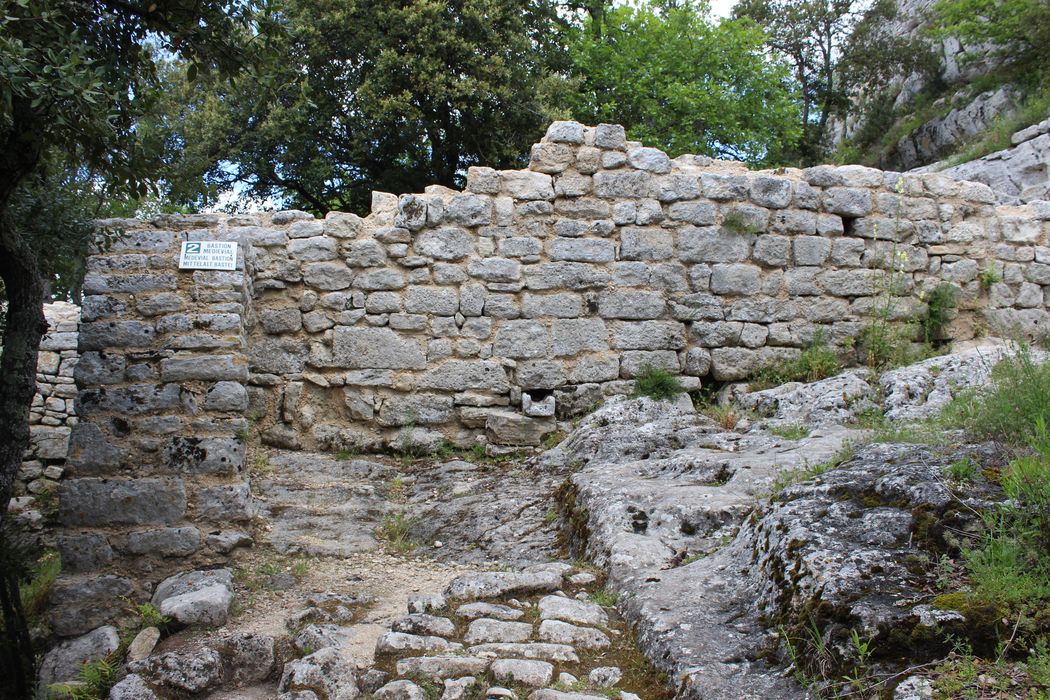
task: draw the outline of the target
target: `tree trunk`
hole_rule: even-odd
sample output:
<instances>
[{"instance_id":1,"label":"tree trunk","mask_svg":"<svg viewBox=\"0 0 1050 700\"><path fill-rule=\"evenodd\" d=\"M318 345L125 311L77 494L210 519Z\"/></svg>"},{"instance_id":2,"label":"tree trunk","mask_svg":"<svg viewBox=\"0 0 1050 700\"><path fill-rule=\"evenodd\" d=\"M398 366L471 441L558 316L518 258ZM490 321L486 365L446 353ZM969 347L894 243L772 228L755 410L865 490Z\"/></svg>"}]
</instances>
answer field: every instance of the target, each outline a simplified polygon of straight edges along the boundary
<instances>
[{"instance_id":1,"label":"tree trunk","mask_svg":"<svg viewBox=\"0 0 1050 700\"><path fill-rule=\"evenodd\" d=\"M29 444L29 411L36 388L36 366L40 340L48 328L43 313L45 285L39 274L36 256L29 243L21 238L5 206L0 212L0 276L3 280L8 304L0 367L0 522L1 536L9 537L7 510L24 452ZM34 657L18 592L20 572L9 562L3 562L3 570L0 574L0 605L3 615L3 634L0 664L0 696L14 698L31 698L34 678Z\"/></svg>"}]
</instances>

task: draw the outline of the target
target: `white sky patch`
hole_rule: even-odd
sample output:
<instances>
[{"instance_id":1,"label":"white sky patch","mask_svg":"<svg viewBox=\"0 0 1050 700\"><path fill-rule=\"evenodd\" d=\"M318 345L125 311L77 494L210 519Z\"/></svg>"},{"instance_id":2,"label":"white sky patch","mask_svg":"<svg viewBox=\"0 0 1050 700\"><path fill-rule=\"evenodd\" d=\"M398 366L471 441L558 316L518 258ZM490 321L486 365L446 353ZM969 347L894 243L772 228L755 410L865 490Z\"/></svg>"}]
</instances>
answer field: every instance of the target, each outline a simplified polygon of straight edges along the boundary
<instances>
[{"instance_id":1,"label":"white sky patch","mask_svg":"<svg viewBox=\"0 0 1050 700\"><path fill-rule=\"evenodd\" d=\"M712 16L720 18L724 18L729 16L733 7L736 3L737 0L711 0L711 4Z\"/></svg>"}]
</instances>

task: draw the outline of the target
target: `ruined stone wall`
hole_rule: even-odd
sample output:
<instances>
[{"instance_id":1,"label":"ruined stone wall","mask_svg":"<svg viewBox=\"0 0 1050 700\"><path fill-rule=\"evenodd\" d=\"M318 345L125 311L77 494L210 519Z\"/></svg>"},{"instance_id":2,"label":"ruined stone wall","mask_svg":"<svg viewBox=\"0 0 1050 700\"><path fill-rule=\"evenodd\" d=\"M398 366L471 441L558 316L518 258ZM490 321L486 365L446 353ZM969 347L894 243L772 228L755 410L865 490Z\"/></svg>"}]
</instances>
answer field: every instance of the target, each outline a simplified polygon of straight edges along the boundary
<instances>
[{"instance_id":1,"label":"ruined stone wall","mask_svg":"<svg viewBox=\"0 0 1050 700\"><path fill-rule=\"evenodd\" d=\"M819 334L840 349L852 344L875 313L895 321L922 316L924 294L943 281L958 287L960 307L947 332L960 340L992 329L1044 335L1048 324L1045 295L1050 284L1050 204L997 208L991 188L934 174L903 176L855 166L750 172L740 165L691 156L675 158L625 140L622 128L558 122L532 151L527 171L470 168L464 193L438 187L399 197L376 192L368 218L334 212L321 221L299 211L243 217L202 216L118 222L130 231L120 243L90 260L77 373L79 422L71 437L69 471L60 493L64 578L56 593L58 629L68 635L109 613L100 602L131 592L170 569L212 561L241 539L237 530L252 512L238 433L249 427L271 445L325 450L470 444L481 437L502 445L536 444L563 418L587 409L606 395L629 392L647 364L682 375L685 386L742 379L761 366L796 355ZM236 273L176 270L178 243L186 238L239 240L244 264Z\"/></svg>"},{"instance_id":2,"label":"ruined stone wall","mask_svg":"<svg viewBox=\"0 0 1050 700\"><path fill-rule=\"evenodd\" d=\"M36 381L37 388L30 411L31 439L16 484L16 498L25 494L39 495L51 489L62 476L70 430L75 423L74 400L76 393L73 376L78 356L77 339L80 311L78 306L63 301L44 305L44 314L50 330L42 339L38 358Z\"/></svg>"},{"instance_id":3,"label":"ruined stone wall","mask_svg":"<svg viewBox=\"0 0 1050 700\"><path fill-rule=\"evenodd\" d=\"M237 272L176 271L180 241L228 236L229 223L207 215L142 222L105 222L128 228L128 234L88 261L79 338L80 359L75 368L77 421L70 436L66 475L58 490L59 550L64 574L52 591L52 622L57 635L79 634L115 617L126 605L119 596L140 597L161 573L172 568L210 563L243 538L242 528L250 516L250 489L243 475L244 444L235 436L245 429L247 364L243 320L251 289L240 260Z\"/></svg>"}]
</instances>

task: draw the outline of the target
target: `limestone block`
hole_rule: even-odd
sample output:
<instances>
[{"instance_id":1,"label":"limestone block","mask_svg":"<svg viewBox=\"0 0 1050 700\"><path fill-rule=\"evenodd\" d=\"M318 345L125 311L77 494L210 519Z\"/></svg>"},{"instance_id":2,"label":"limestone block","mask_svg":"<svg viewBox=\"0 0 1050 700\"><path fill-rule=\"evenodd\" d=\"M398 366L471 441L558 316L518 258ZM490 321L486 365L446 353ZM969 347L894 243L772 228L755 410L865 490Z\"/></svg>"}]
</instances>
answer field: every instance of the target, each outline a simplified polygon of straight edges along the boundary
<instances>
[{"instance_id":1,"label":"limestone block","mask_svg":"<svg viewBox=\"0 0 1050 700\"><path fill-rule=\"evenodd\" d=\"M321 235L307 238L294 239L289 242L287 248L288 254L293 258L300 261L315 262L331 260L337 256L337 241L333 238Z\"/></svg>"},{"instance_id":2,"label":"limestone block","mask_svg":"<svg viewBox=\"0 0 1050 700\"><path fill-rule=\"evenodd\" d=\"M468 262L468 275L489 282L515 282L521 278L521 265L519 261L506 258L490 257L489 258L473 259Z\"/></svg>"},{"instance_id":3,"label":"limestone block","mask_svg":"<svg viewBox=\"0 0 1050 700\"><path fill-rule=\"evenodd\" d=\"M672 174L663 176L657 179L656 199L660 202L668 203L680 200L694 200L700 197L699 179L694 175L686 175Z\"/></svg>"},{"instance_id":4,"label":"limestone block","mask_svg":"<svg viewBox=\"0 0 1050 700\"><path fill-rule=\"evenodd\" d=\"M644 198L656 196L657 191L656 182L650 173L643 171L603 171L596 173L593 177L593 182L596 195L601 198Z\"/></svg>"},{"instance_id":5,"label":"limestone block","mask_svg":"<svg viewBox=\"0 0 1050 700\"><path fill-rule=\"evenodd\" d=\"M589 351L603 351L608 349L608 332L604 322L600 319L559 319L551 322L551 338L552 342L551 351L554 356L570 356ZM538 357L543 356L539 354L533 356Z\"/></svg>"},{"instance_id":6,"label":"limestone block","mask_svg":"<svg viewBox=\"0 0 1050 700\"><path fill-rule=\"evenodd\" d=\"M685 347L685 325L675 321L643 321L632 323L619 323L613 324L612 335L612 347L617 349L632 350L678 350Z\"/></svg>"},{"instance_id":7,"label":"limestone block","mask_svg":"<svg viewBox=\"0 0 1050 700\"><path fill-rule=\"evenodd\" d=\"M636 351L626 351L622 353L620 363L620 377L627 379L634 378L651 368L664 370L676 374L682 372L677 352L666 350L644 351Z\"/></svg>"},{"instance_id":8,"label":"limestone block","mask_svg":"<svg viewBox=\"0 0 1050 700\"><path fill-rule=\"evenodd\" d=\"M552 389L566 383L565 367L561 362L552 360L531 360L519 363L516 372L516 384L524 389Z\"/></svg>"},{"instance_id":9,"label":"limestone block","mask_svg":"<svg viewBox=\"0 0 1050 700\"><path fill-rule=\"evenodd\" d=\"M459 309L459 299L456 289L447 287L410 287L405 296L405 310L410 313L427 314L446 316L453 316Z\"/></svg>"},{"instance_id":10,"label":"limestone block","mask_svg":"<svg viewBox=\"0 0 1050 700\"><path fill-rule=\"evenodd\" d=\"M342 262L317 262L305 264L303 268L303 280L308 286L318 289L331 291L345 289L349 287L353 278L352 271Z\"/></svg>"},{"instance_id":11,"label":"limestone block","mask_svg":"<svg viewBox=\"0 0 1050 700\"><path fill-rule=\"evenodd\" d=\"M474 239L465 229L452 227L445 227L425 231L418 237L415 243L415 249L417 253L439 260L450 261L460 260L474 253Z\"/></svg>"},{"instance_id":12,"label":"limestone block","mask_svg":"<svg viewBox=\"0 0 1050 700\"><path fill-rule=\"evenodd\" d=\"M598 148L614 150L622 150L626 148L626 137L624 128L620 125L600 124L595 129L595 144Z\"/></svg>"},{"instance_id":13,"label":"limestone block","mask_svg":"<svg viewBox=\"0 0 1050 700\"><path fill-rule=\"evenodd\" d=\"M461 391L469 389L488 391L501 394L509 391L510 385L504 368L500 363L493 361L466 361L450 360L428 370L419 379L417 385L418 389L435 389L447 391Z\"/></svg>"},{"instance_id":14,"label":"limestone block","mask_svg":"<svg viewBox=\"0 0 1050 700\"><path fill-rule=\"evenodd\" d=\"M681 231L679 239L679 257L684 262L741 262L747 259L754 236L729 232L716 227L687 227Z\"/></svg>"},{"instance_id":15,"label":"limestone block","mask_svg":"<svg viewBox=\"0 0 1050 700\"><path fill-rule=\"evenodd\" d=\"M207 393L204 406L208 410L244 412L247 408L248 402L246 389L241 383L233 381L219 381Z\"/></svg>"},{"instance_id":16,"label":"limestone block","mask_svg":"<svg viewBox=\"0 0 1050 700\"><path fill-rule=\"evenodd\" d=\"M426 365L425 357L418 342L410 338L403 337L388 328L341 328L335 328L333 339L333 362L335 366L351 369L424 369Z\"/></svg>"},{"instance_id":17,"label":"limestone block","mask_svg":"<svg viewBox=\"0 0 1050 700\"><path fill-rule=\"evenodd\" d=\"M832 246L831 240L818 236L798 236L793 240L794 263L798 266L818 266L824 264L830 255Z\"/></svg>"},{"instance_id":18,"label":"limestone block","mask_svg":"<svg viewBox=\"0 0 1050 700\"><path fill-rule=\"evenodd\" d=\"M583 124L573 121L554 121L548 128L544 138L545 141L560 143L565 143L579 145L584 143L584 138L585 128Z\"/></svg>"},{"instance_id":19,"label":"limestone block","mask_svg":"<svg viewBox=\"0 0 1050 700\"><path fill-rule=\"evenodd\" d=\"M716 206L708 202L676 202L668 207L668 218L674 221L683 221L698 226L706 226L713 225L716 221Z\"/></svg>"},{"instance_id":20,"label":"limestone block","mask_svg":"<svg viewBox=\"0 0 1050 700\"><path fill-rule=\"evenodd\" d=\"M157 555L166 557L175 556L189 556L200 548L201 540L200 530L193 527L180 527L176 528L161 528L129 533L126 548L129 553L137 555Z\"/></svg>"},{"instance_id":21,"label":"limestone block","mask_svg":"<svg viewBox=\"0 0 1050 700\"><path fill-rule=\"evenodd\" d=\"M668 156L662 151L656 148L644 147L628 149L628 164L632 167L657 174L665 174L671 172L671 162Z\"/></svg>"},{"instance_id":22,"label":"limestone block","mask_svg":"<svg viewBox=\"0 0 1050 700\"><path fill-rule=\"evenodd\" d=\"M522 315L526 318L548 317L561 318L577 318L583 314L583 301L579 294L564 292L542 295L526 293L523 298Z\"/></svg>"},{"instance_id":23,"label":"limestone block","mask_svg":"<svg viewBox=\"0 0 1050 700\"><path fill-rule=\"evenodd\" d=\"M761 271L759 267L745 264L717 264L712 266L711 291L717 294L736 295L741 296L754 294L758 292L761 284Z\"/></svg>"},{"instance_id":24,"label":"limestone block","mask_svg":"<svg viewBox=\"0 0 1050 700\"><path fill-rule=\"evenodd\" d=\"M663 312L665 305L663 295L655 292L637 291L609 291L599 294L598 312L601 317L621 319L638 320L658 318Z\"/></svg>"},{"instance_id":25,"label":"limestone block","mask_svg":"<svg viewBox=\"0 0 1050 700\"><path fill-rule=\"evenodd\" d=\"M569 381L575 384L612 381L619 377L619 357L610 353L602 355L587 355L578 359L569 375Z\"/></svg>"},{"instance_id":26,"label":"limestone block","mask_svg":"<svg viewBox=\"0 0 1050 700\"><path fill-rule=\"evenodd\" d=\"M180 479L113 479L79 478L63 480L59 486L59 521L66 526L101 526L158 523L170 524L180 519L186 511L186 496L184 484Z\"/></svg>"},{"instance_id":27,"label":"limestone block","mask_svg":"<svg viewBox=\"0 0 1050 700\"><path fill-rule=\"evenodd\" d=\"M576 239L556 238L548 243L548 251L551 259L555 261L572 261L598 263L609 262L615 259L615 247L612 241L604 239L594 239L590 238Z\"/></svg>"},{"instance_id":28,"label":"limestone block","mask_svg":"<svg viewBox=\"0 0 1050 700\"><path fill-rule=\"evenodd\" d=\"M381 405L376 421L382 426L423 425L439 424L448 421L452 415L453 405L453 397L434 394L405 394L386 398Z\"/></svg>"},{"instance_id":29,"label":"limestone block","mask_svg":"<svg viewBox=\"0 0 1050 700\"><path fill-rule=\"evenodd\" d=\"M535 446L541 444L543 437L556 429L554 421L534 418L507 411L491 411L487 416L485 426L488 439L494 444L503 445Z\"/></svg>"},{"instance_id":30,"label":"limestone block","mask_svg":"<svg viewBox=\"0 0 1050 700\"><path fill-rule=\"evenodd\" d=\"M703 191L705 197L716 201L746 200L750 187L747 177L736 175L723 175L704 172L701 176L701 183Z\"/></svg>"},{"instance_id":31,"label":"limestone block","mask_svg":"<svg viewBox=\"0 0 1050 700\"><path fill-rule=\"evenodd\" d=\"M113 551L108 541L104 535L98 533L58 534L57 543L63 572L70 574L97 571L111 562L113 557Z\"/></svg>"},{"instance_id":32,"label":"limestone block","mask_svg":"<svg viewBox=\"0 0 1050 700\"><path fill-rule=\"evenodd\" d=\"M657 229L635 228L624 228L620 233L620 260L660 260L674 257L674 243L672 234L668 231Z\"/></svg>"},{"instance_id":33,"label":"limestone block","mask_svg":"<svg viewBox=\"0 0 1050 700\"><path fill-rule=\"evenodd\" d=\"M245 446L243 442L233 437L211 437L173 436L163 451L163 465L173 472L198 475L202 474L221 476L231 475L240 471L244 463Z\"/></svg>"},{"instance_id":34,"label":"limestone block","mask_svg":"<svg viewBox=\"0 0 1050 700\"><path fill-rule=\"evenodd\" d=\"M830 187L823 195L822 202L824 210L829 213L853 218L866 216L872 212L872 196L870 190L848 187Z\"/></svg>"},{"instance_id":35,"label":"limestone block","mask_svg":"<svg viewBox=\"0 0 1050 700\"><path fill-rule=\"evenodd\" d=\"M510 320L501 324L497 330L493 350L496 356L511 358L528 358L543 357L547 355L550 345L550 341L546 327L536 321L524 320Z\"/></svg>"},{"instance_id":36,"label":"limestone block","mask_svg":"<svg viewBox=\"0 0 1050 700\"><path fill-rule=\"evenodd\" d=\"M179 356L163 359L160 363L161 377L164 382L177 382L191 380L222 381L227 380L246 382L248 378L248 365L242 357L231 355L212 355L197 357L183 357Z\"/></svg>"},{"instance_id":37,"label":"limestone block","mask_svg":"<svg viewBox=\"0 0 1050 700\"><path fill-rule=\"evenodd\" d=\"M575 157L573 149L563 144L555 143L539 143L533 145L530 152L530 161L529 168L540 173L553 174L561 173L571 166Z\"/></svg>"},{"instance_id":38,"label":"limestone block","mask_svg":"<svg viewBox=\"0 0 1050 700\"><path fill-rule=\"evenodd\" d=\"M785 178L766 176L757 176L751 179L750 188L750 199L757 205L774 209L784 209L791 203L793 194L792 182Z\"/></svg>"},{"instance_id":39,"label":"limestone block","mask_svg":"<svg viewBox=\"0 0 1050 700\"><path fill-rule=\"evenodd\" d=\"M492 222L492 199L486 195L468 194L457 194L448 200L445 210L445 218L452 223L464 226L472 226L487 225Z\"/></svg>"},{"instance_id":40,"label":"limestone block","mask_svg":"<svg viewBox=\"0 0 1050 700\"><path fill-rule=\"evenodd\" d=\"M153 324L140 321L101 321L82 324L79 336L79 347L81 351L102 350L109 347L118 348L147 348L153 345L156 331ZM75 349L77 342L77 334L55 334L51 341L47 336L41 341L41 350L61 350L71 346Z\"/></svg>"},{"instance_id":41,"label":"limestone block","mask_svg":"<svg viewBox=\"0 0 1050 700\"><path fill-rule=\"evenodd\" d=\"M560 289L577 290L606 286L611 280L611 274L604 268L584 263L574 262L553 262L527 266L524 271L525 283L527 288L534 290Z\"/></svg>"},{"instance_id":42,"label":"limestone block","mask_svg":"<svg viewBox=\"0 0 1050 700\"><path fill-rule=\"evenodd\" d=\"M60 578L52 587L49 599L50 607L48 612L50 623L55 634L66 637L82 634L114 620L125 612L126 604L123 599L132 595L134 588L130 580L113 574L88 578Z\"/></svg>"},{"instance_id":43,"label":"limestone block","mask_svg":"<svg viewBox=\"0 0 1050 700\"><path fill-rule=\"evenodd\" d=\"M197 494L197 513L202 518L217 522L249 520L253 515L249 488L247 483L238 483L234 484L203 488Z\"/></svg>"}]
</instances>

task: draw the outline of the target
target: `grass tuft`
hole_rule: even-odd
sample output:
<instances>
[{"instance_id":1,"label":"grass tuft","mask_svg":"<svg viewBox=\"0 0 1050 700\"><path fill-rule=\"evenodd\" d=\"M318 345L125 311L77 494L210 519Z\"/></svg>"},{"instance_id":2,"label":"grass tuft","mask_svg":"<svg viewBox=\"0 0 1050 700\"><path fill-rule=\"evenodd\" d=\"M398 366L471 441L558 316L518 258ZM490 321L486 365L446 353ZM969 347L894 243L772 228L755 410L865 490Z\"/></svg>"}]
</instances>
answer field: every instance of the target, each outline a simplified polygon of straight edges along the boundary
<instances>
[{"instance_id":1,"label":"grass tuft","mask_svg":"<svg viewBox=\"0 0 1050 700\"><path fill-rule=\"evenodd\" d=\"M671 400L685 391L678 378L669 371L646 364L639 375L635 379L635 387L631 397L645 396L657 400Z\"/></svg>"}]
</instances>

